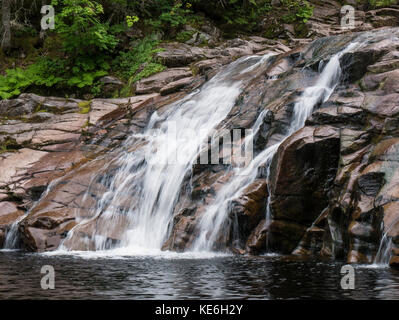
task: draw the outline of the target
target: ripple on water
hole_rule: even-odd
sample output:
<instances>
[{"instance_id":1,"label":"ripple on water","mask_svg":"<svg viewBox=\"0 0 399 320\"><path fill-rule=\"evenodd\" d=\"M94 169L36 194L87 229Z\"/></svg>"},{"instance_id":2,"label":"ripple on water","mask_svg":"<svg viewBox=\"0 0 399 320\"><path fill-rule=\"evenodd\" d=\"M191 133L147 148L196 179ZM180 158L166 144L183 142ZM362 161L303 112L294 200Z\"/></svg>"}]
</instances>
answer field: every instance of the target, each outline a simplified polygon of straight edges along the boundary
<instances>
[{"instance_id":1,"label":"ripple on water","mask_svg":"<svg viewBox=\"0 0 399 320\"><path fill-rule=\"evenodd\" d=\"M384 268L365 268L356 265L356 290L343 291L340 286L341 277L340 270L343 264L333 262L282 256L262 257L197 254L180 254L168 252L154 252L153 256L129 256L122 252L76 252L72 253L58 252L41 254L5 251L0 251L0 299L7 299L130 299L235 299L239 298L252 299L399 299L399 272ZM56 273L56 290L42 290L40 286L41 275L40 270L43 265L52 265Z\"/></svg>"}]
</instances>

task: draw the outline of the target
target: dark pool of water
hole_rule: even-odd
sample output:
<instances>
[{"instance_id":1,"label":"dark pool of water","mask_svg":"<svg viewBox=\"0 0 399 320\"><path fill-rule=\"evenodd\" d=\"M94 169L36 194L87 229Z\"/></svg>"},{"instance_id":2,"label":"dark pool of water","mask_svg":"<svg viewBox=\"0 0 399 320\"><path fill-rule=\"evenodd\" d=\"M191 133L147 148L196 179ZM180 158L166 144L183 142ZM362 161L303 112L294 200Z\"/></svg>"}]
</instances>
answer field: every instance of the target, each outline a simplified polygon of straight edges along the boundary
<instances>
[{"instance_id":1,"label":"dark pool of water","mask_svg":"<svg viewBox=\"0 0 399 320\"><path fill-rule=\"evenodd\" d=\"M399 272L386 268L374 268L355 267L356 271L355 290L344 291L341 287L341 263L333 263L329 261L307 260L300 260L287 257L238 257L232 256L207 259L163 259L147 257L132 257L121 259L98 258L90 259L74 256L47 256L17 252L0 252L0 299L235 299L239 298L252 299L399 299ZM55 270L55 290L45 290L41 288L40 281L43 276L40 272L43 265L52 265Z\"/></svg>"}]
</instances>

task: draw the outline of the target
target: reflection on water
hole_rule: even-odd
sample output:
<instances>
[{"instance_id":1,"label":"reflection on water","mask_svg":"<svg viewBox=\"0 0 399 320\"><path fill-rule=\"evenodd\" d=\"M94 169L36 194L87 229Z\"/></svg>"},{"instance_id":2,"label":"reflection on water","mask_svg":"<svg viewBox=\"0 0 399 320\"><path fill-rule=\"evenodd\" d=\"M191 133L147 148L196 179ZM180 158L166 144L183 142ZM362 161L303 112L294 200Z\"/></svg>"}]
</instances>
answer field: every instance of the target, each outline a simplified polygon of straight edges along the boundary
<instances>
[{"instance_id":1,"label":"reflection on water","mask_svg":"<svg viewBox=\"0 0 399 320\"><path fill-rule=\"evenodd\" d=\"M213 258L191 259L177 259L153 257L118 257L108 258L100 257L87 259L81 256L44 255L1 251L0 256L0 299L7 299L179 299L235 299L239 298L252 299L399 299L399 272L388 268L366 268L362 266L356 267L356 289L349 291L342 290L340 286L341 277L340 272L342 264L315 260L300 260L289 257L270 256L266 257L247 257L225 256ZM55 267L56 277L55 290L42 290L40 286L41 270L42 265L51 265Z\"/></svg>"}]
</instances>

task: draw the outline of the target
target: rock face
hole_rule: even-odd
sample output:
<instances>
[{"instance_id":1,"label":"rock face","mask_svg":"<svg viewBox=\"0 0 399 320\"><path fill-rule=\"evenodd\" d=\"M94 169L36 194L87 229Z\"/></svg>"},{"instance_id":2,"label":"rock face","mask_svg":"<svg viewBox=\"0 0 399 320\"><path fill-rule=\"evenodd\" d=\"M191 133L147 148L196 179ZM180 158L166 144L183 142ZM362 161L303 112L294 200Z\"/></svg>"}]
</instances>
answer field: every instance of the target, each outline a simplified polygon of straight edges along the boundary
<instances>
[{"instance_id":1,"label":"rock face","mask_svg":"<svg viewBox=\"0 0 399 320\"><path fill-rule=\"evenodd\" d=\"M163 44L162 47L163 51L157 53L155 58L168 68L164 71L139 81L135 85L135 93L139 94L160 93L164 95L179 91L185 88L194 81L202 77L208 79L212 77L225 65L241 57L262 52L266 53L271 51L279 53L290 51L288 47L279 42L270 40L260 37L253 37L248 40L238 39L229 40L218 46L213 48L207 47L198 47L185 44L172 42Z\"/></svg>"},{"instance_id":2,"label":"rock face","mask_svg":"<svg viewBox=\"0 0 399 320\"><path fill-rule=\"evenodd\" d=\"M397 201L395 193L398 187L397 174L397 129L394 124L398 113L396 107L397 91L393 83L396 73L395 58L396 46L390 42L389 37L379 43L379 47L363 48L357 56L362 57L361 52L374 52L375 59L363 58L362 62L368 61L360 68L367 71L355 77L362 79L354 84L349 83L337 89L335 94L308 121L308 125L315 127L330 125L340 132L339 154L340 158L338 169L328 197L328 205L322 215L306 233L295 253L318 253L344 259L351 263L365 263L378 262L381 240L385 236L392 240L391 253L391 265L396 266L397 245L399 216L396 209Z\"/></svg>"},{"instance_id":3,"label":"rock face","mask_svg":"<svg viewBox=\"0 0 399 320\"><path fill-rule=\"evenodd\" d=\"M270 170L270 190L271 196L270 208L273 214L273 222L269 227L269 239L270 249L291 253L295 245L300 239L300 230L305 230L320 214L328 204L328 192L332 185L338 167L339 157L339 145L340 141L339 130L330 126L322 126L318 127L305 127L284 141L273 160ZM290 240L285 241L288 235Z\"/></svg>"},{"instance_id":4,"label":"rock face","mask_svg":"<svg viewBox=\"0 0 399 320\"><path fill-rule=\"evenodd\" d=\"M0 242L4 242L5 237L13 222L27 211L29 215L19 223L21 245L28 250L35 251L52 250L58 247L67 234L76 224L76 219L83 219L88 206L94 204L107 187L103 185L92 191L97 195L91 200L81 199L90 185L91 178L108 162L113 162L112 150L119 147L130 133L139 132L145 127L150 116L154 110L158 110L183 96L185 92L177 93L183 89L188 92L201 85L207 77L211 77L224 65L242 55L265 49L264 45L258 44L267 39L260 38L255 42L240 40L232 41L217 49L203 48L169 44L158 58L171 68L138 82L135 89L137 96L124 99L96 99L89 101L38 96L33 94L23 94L17 99L0 101L0 214L2 214L0 228ZM111 97L123 85L117 78L105 77L101 81L104 87ZM218 62L206 68L194 68L196 76L194 76L189 64L203 59L214 59ZM115 230L104 230L103 235L111 242L117 241L122 232ZM94 230L92 225L78 231L87 236ZM47 194L43 194L51 183L55 184ZM76 244L76 248L91 249L82 244ZM289 48L278 48L278 53ZM239 49L229 50L230 46ZM121 219L120 224L127 224Z\"/></svg>"},{"instance_id":5,"label":"rock face","mask_svg":"<svg viewBox=\"0 0 399 320\"><path fill-rule=\"evenodd\" d=\"M31 251L55 250L64 239L69 248L94 251L92 235L101 236L107 248L117 244L129 222L123 214L113 217L113 224L105 224L103 215L92 210L109 187L109 179L118 168L117 160L129 134L142 132L155 110L161 117L172 103L203 83L233 58L247 55L273 53L272 57L254 71L252 80L243 84L243 91L226 117L216 128L218 134L238 128L248 129L260 124L254 136L254 156L261 155L264 150L282 141L270 162L270 171L265 164L258 166L256 174L247 186L230 198L226 206L226 219L214 244L214 249L229 250L238 253L258 254L270 250L301 255L321 255L346 260L351 263L371 263L380 259L382 251L389 252L390 266L399 266L399 128L399 56L398 27L390 30L327 37L289 51L283 44L257 37L247 40L235 39L213 49L171 45L158 55L168 67L164 72L142 80L136 86L136 96L124 99L97 99L90 101L41 97L29 94L22 95L17 99L0 101L0 244L4 242L13 222L18 221L21 248ZM207 207L213 203L218 193L232 178L231 166L223 163L208 165L193 165L190 174L185 177L174 210L174 218L162 249L184 251L192 246L199 232L198 226ZM342 74L340 83L326 101L320 101L303 128L286 138L295 105L306 87L313 86L325 62L356 39L363 45L353 48L341 57ZM130 203L121 194L120 211ZM76 236L73 241L67 236L72 227Z\"/></svg>"},{"instance_id":6,"label":"rock face","mask_svg":"<svg viewBox=\"0 0 399 320\"><path fill-rule=\"evenodd\" d=\"M166 86L170 83L176 82L181 79L188 78L192 76L192 71L188 68L173 68L154 75L150 77L144 79L140 81L136 84L136 88L135 90L136 94L146 94L154 92L158 92L162 90Z\"/></svg>"},{"instance_id":7,"label":"rock face","mask_svg":"<svg viewBox=\"0 0 399 320\"><path fill-rule=\"evenodd\" d=\"M353 262L371 263L377 257L383 235L392 240L391 265L397 267L397 243L399 218L396 209L396 158L397 130L395 125L398 112L396 105L396 53L397 41L388 34L394 30L390 30L383 36L374 36L370 33L363 35L373 37L374 41L347 53L340 59L343 70L342 83L326 102L320 103L304 127L283 142L274 157L270 168L269 185L260 197L259 205L251 207L257 226L235 218L247 216L246 204L242 202L243 195L235 200L229 218L215 248L229 248L236 252L260 253L268 249L286 253L305 254L320 254ZM354 35L347 35L318 41L300 50L277 56L262 74L248 85L227 118L220 126L224 129L251 127L262 110L268 110L255 140L255 152L260 152L280 139L286 134L293 107L304 87L314 84L313 64L318 66L321 59L327 59L354 40ZM203 213L202 206L213 198L222 180L227 178L224 167L208 169L195 168L188 184L193 187L194 192L188 195L183 191L182 206L192 210L180 209L176 211L175 224L171 237L163 248L181 250L190 247L196 235L196 227ZM308 75L301 73L297 68L309 65ZM266 222L266 205L270 207L271 221ZM263 170L259 167L258 182L265 178ZM209 179L216 171L217 178ZM248 204L258 201L250 198ZM233 236L232 229L240 231Z\"/></svg>"},{"instance_id":8,"label":"rock face","mask_svg":"<svg viewBox=\"0 0 399 320\"><path fill-rule=\"evenodd\" d=\"M145 95L124 99L115 99L86 101L39 97L31 94L23 94L17 100L1 100L0 147L0 242L3 243L7 232L15 220L24 215L27 210L31 210L30 216L21 222L20 227L24 247L30 250L49 250L57 248L61 239L74 226L75 210L79 205L88 205L79 202L78 197L87 187L93 171L99 169L89 162L103 156L127 137L129 132L142 128L139 118L131 122L131 115L139 113L145 106L157 101L162 103L159 94ZM41 197L51 183L55 183L59 178L63 182L50 193L53 197L51 201L42 201L33 206ZM77 169L86 164L90 163L87 168Z\"/></svg>"},{"instance_id":9,"label":"rock face","mask_svg":"<svg viewBox=\"0 0 399 320\"><path fill-rule=\"evenodd\" d=\"M124 85L124 83L119 79L115 77L111 76L106 76L98 80L102 85L102 91L105 97L109 98L116 94L119 94Z\"/></svg>"}]
</instances>

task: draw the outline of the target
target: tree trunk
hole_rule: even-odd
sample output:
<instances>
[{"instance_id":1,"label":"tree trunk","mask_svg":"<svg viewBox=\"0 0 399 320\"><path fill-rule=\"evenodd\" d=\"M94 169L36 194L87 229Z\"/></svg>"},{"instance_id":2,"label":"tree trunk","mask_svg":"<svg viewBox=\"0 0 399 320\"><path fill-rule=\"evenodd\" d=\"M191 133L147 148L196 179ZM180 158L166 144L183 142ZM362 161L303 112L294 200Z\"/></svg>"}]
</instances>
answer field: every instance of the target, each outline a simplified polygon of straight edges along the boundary
<instances>
[{"instance_id":1,"label":"tree trunk","mask_svg":"<svg viewBox=\"0 0 399 320\"><path fill-rule=\"evenodd\" d=\"M11 23L10 25L11 19L11 10L10 6L11 0L2 0L2 27L1 48L5 51L9 51L9 50L11 46Z\"/></svg>"}]
</instances>

